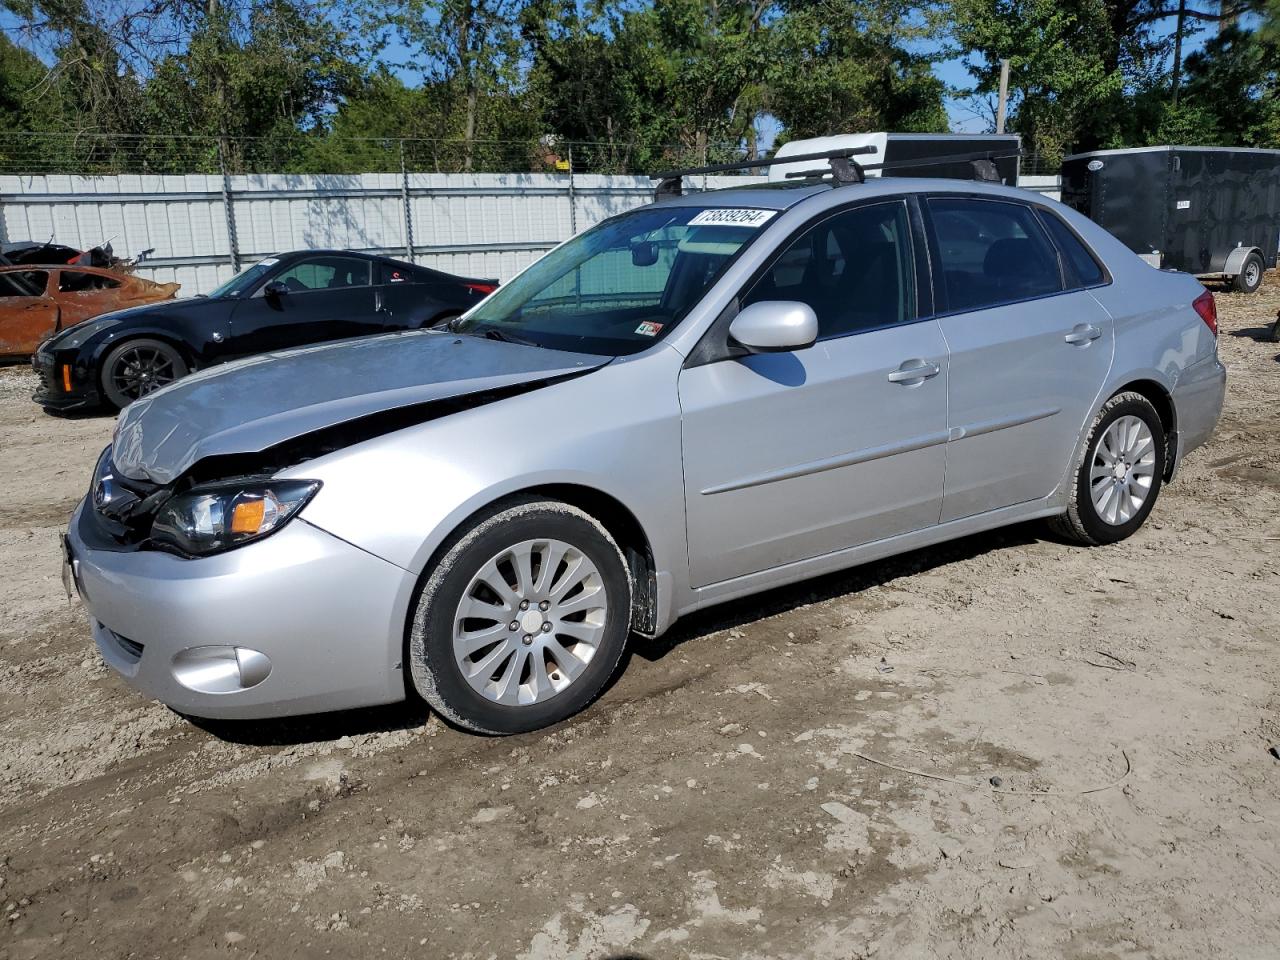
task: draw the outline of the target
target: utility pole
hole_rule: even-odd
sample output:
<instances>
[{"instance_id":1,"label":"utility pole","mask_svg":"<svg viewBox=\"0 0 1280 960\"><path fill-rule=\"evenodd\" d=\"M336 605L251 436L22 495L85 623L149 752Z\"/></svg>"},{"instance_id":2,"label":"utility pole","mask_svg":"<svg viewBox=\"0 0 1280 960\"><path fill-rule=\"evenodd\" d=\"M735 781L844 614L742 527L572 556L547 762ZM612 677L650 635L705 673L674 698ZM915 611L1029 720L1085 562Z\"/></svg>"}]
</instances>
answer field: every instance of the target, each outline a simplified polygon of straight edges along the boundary
<instances>
[{"instance_id":1,"label":"utility pole","mask_svg":"<svg viewBox=\"0 0 1280 960\"><path fill-rule=\"evenodd\" d=\"M1000 62L1000 75L996 125L996 134L1003 134L1005 130L1010 64L1009 60L1002 58Z\"/></svg>"},{"instance_id":2,"label":"utility pole","mask_svg":"<svg viewBox=\"0 0 1280 960\"><path fill-rule=\"evenodd\" d=\"M1171 85L1171 102L1174 107L1178 106L1180 85L1180 79L1182 60L1182 49L1186 10L1186 0L1179 0L1176 20Z\"/></svg>"}]
</instances>

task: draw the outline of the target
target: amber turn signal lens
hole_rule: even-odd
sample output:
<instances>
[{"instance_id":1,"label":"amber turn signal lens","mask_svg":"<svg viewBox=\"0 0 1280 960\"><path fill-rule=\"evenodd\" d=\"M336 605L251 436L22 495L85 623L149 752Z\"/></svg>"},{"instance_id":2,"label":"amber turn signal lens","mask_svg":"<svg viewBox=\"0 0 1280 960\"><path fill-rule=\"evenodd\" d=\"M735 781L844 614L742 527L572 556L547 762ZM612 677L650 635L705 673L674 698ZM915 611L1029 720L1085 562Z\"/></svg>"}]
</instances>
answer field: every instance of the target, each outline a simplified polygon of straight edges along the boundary
<instances>
[{"instance_id":1,"label":"amber turn signal lens","mask_svg":"<svg viewBox=\"0 0 1280 960\"><path fill-rule=\"evenodd\" d=\"M251 500L242 500L233 507L231 520L230 529L231 534L255 534L260 530L265 516L265 500L260 498Z\"/></svg>"},{"instance_id":2,"label":"amber turn signal lens","mask_svg":"<svg viewBox=\"0 0 1280 960\"><path fill-rule=\"evenodd\" d=\"M64 364L62 367L62 384L65 392L70 393L72 389L71 378L71 370L70 365Z\"/></svg>"}]
</instances>

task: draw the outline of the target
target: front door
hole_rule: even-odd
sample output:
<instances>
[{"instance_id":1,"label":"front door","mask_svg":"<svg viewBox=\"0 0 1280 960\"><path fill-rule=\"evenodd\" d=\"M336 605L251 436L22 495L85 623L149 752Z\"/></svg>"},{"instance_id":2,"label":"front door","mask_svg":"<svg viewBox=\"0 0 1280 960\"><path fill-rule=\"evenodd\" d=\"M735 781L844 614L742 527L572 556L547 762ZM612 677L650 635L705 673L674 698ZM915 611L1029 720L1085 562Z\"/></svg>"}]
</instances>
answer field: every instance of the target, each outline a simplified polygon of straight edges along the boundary
<instances>
[{"instance_id":1,"label":"front door","mask_svg":"<svg viewBox=\"0 0 1280 960\"><path fill-rule=\"evenodd\" d=\"M48 293L49 272L41 270L0 271L0 356L24 356L33 353L42 341L58 329L59 308L56 302Z\"/></svg>"},{"instance_id":2,"label":"front door","mask_svg":"<svg viewBox=\"0 0 1280 960\"><path fill-rule=\"evenodd\" d=\"M936 321L917 319L915 268L907 207L901 200L847 207L800 232L744 294L742 306L763 300L802 301L813 307L819 319L819 340L813 347L790 353L748 355L686 368L680 375L688 535L692 583L699 587L936 524L941 506L947 420L948 352Z\"/></svg>"},{"instance_id":3,"label":"front door","mask_svg":"<svg viewBox=\"0 0 1280 960\"><path fill-rule=\"evenodd\" d=\"M371 279L371 263L365 259L328 254L317 254L289 264L236 306L231 319L230 356L240 356L379 332L383 329L383 317L378 311ZM265 289L277 285L282 289L277 293L268 293Z\"/></svg>"},{"instance_id":4,"label":"front door","mask_svg":"<svg viewBox=\"0 0 1280 960\"><path fill-rule=\"evenodd\" d=\"M1035 211L1027 204L983 199L934 197L925 203L932 226L939 303L948 312L939 321L950 350L950 427L942 521L948 521L1049 496L1061 480L1109 371L1114 348L1111 318L1087 290L1067 257L1061 258Z\"/></svg>"}]
</instances>

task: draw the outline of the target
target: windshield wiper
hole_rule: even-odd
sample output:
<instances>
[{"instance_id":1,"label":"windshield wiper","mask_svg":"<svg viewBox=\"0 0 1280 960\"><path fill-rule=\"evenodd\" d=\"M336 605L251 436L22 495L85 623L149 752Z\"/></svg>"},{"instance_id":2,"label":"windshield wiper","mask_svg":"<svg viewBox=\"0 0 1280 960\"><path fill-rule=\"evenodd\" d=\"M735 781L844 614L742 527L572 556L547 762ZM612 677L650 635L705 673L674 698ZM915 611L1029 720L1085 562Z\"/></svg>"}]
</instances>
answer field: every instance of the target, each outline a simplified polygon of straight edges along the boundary
<instances>
[{"instance_id":1,"label":"windshield wiper","mask_svg":"<svg viewBox=\"0 0 1280 960\"><path fill-rule=\"evenodd\" d=\"M496 327L483 327L478 332L479 335L492 340L529 346L541 346L534 341L510 334Z\"/></svg>"}]
</instances>

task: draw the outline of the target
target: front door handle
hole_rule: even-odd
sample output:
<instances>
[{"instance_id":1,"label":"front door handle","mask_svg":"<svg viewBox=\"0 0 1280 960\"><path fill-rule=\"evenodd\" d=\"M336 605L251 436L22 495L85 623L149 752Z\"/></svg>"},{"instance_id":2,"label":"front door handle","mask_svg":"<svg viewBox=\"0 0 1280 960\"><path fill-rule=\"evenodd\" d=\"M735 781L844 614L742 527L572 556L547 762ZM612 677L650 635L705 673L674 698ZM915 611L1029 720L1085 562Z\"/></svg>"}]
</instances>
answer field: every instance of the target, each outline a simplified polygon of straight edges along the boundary
<instances>
[{"instance_id":1,"label":"front door handle","mask_svg":"<svg viewBox=\"0 0 1280 960\"><path fill-rule=\"evenodd\" d=\"M887 378L889 382L907 385L914 385L936 376L941 372L940 364L933 362L928 362L918 359L905 361L895 370L889 373Z\"/></svg>"},{"instance_id":2,"label":"front door handle","mask_svg":"<svg viewBox=\"0 0 1280 960\"><path fill-rule=\"evenodd\" d=\"M1100 337L1102 333L1101 329L1091 324L1077 324L1064 338L1066 343L1081 346L1085 346Z\"/></svg>"}]
</instances>

